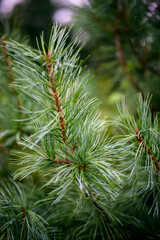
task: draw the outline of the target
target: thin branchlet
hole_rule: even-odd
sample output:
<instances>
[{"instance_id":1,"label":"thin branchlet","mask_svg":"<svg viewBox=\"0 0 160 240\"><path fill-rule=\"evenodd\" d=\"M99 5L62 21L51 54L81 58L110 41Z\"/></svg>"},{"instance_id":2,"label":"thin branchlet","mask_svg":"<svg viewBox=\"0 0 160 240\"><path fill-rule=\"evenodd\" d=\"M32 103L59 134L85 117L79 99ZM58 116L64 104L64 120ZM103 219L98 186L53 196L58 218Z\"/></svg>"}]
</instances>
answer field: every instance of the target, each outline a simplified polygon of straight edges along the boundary
<instances>
[{"instance_id":1,"label":"thin branchlet","mask_svg":"<svg viewBox=\"0 0 160 240\"><path fill-rule=\"evenodd\" d=\"M7 234L7 229L5 229L1 232L4 234L4 240L7 240L8 239Z\"/></svg>"},{"instance_id":2,"label":"thin branchlet","mask_svg":"<svg viewBox=\"0 0 160 240\"><path fill-rule=\"evenodd\" d=\"M117 51L117 54L120 61L122 67L128 78L128 79L134 88L135 88L137 92L141 92L143 99L144 97L144 95L142 90L138 84L133 77L128 68L124 53L122 46L121 39L119 32L120 19L119 16L120 18L120 13L118 5L119 5L118 2L119 4L118 0L116 2L116 12L115 23L116 27L115 32L115 43Z\"/></svg>"},{"instance_id":3,"label":"thin branchlet","mask_svg":"<svg viewBox=\"0 0 160 240\"><path fill-rule=\"evenodd\" d=\"M60 160L57 158L53 159L54 158L50 157L58 163L63 163L69 165L69 166L74 164L72 161L67 158L65 159L67 160ZM85 169L89 171L92 171L86 167L87 164L86 163L82 164L78 163L77 166L80 170Z\"/></svg>"},{"instance_id":4,"label":"thin branchlet","mask_svg":"<svg viewBox=\"0 0 160 240\"><path fill-rule=\"evenodd\" d=\"M54 77L54 68L51 66L54 64L55 60L51 59L54 57L52 56L51 55L49 51L48 52L46 58L44 55L44 58L46 62L46 68L48 71L49 78L50 82L49 81L51 88L51 94L54 100L55 100L55 104L57 109L57 112L60 113L60 118L59 116L60 121L60 125L62 136L62 140L65 142L67 142L66 128L65 124L65 120L63 114L63 112L61 106L61 102L59 96L58 89L54 86L56 85Z\"/></svg>"},{"instance_id":5,"label":"thin branchlet","mask_svg":"<svg viewBox=\"0 0 160 240\"><path fill-rule=\"evenodd\" d=\"M153 160L153 161L155 165L155 171L159 172L160 171L160 167L158 161L151 150L150 151L149 145L148 147L144 140L140 134L138 130L138 128L136 129L137 139L140 145L144 150L146 153L150 155Z\"/></svg>"},{"instance_id":6,"label":"thin branchlet","mask_svg":"<svg viewBox=\"0 0 160 240\"><path fill-rule=\"evenodd\" d=\"M63 163L71 165L73 164L73 162L66 158L66 160L58 160L58 158L55 158L55 161L58 163Z\"/></svg>"},{"instance_id":7,"label":"thin branchlet","mask_svg":"<svg viewBox=\"0 0 160 240\"><path fill-rule=\"evenodd\" d=\"M7 49L6 46L5 42L6 38L4 34L1 38L1 44L2 42L1 47L3 55L4 62L6 63L6 66L8 74L8 79L10 84L13 83L13 80L11 72L11 62L9 58L8 57ZM13 86L12 90L15 94L16 92L16 90Z\"/></svg>"},{"instance_id":8,"label":"thin branchlet","mask_svg":"<svg viewBox=\"0 0 160 240\"><path fill-rule=\"evenodd\" d=\"M116 2L116 8L115 27L114 27L109 24L105 22L104 22L96 16L94 15L92 15L92 18L97 22L106 30L114 33L115 35L115 44L117 52L117 54L124 72L126 75L131 84L135 89L137 92L141 92L141 93L144 99L144 94L142 90L130 72L128 68L126 60L122 46L120 34L120 32L127 32L130 30L130 26L121 27L120 24L120 20L119 15L121 14L126 15L126 11L124 10L119 11L118 4L118 0Z\"/></svg>"},{"instance_id":9,"label":"thin branchlet","mask_svg":"<svg viewBox=\"0 0 160 240\"><path fill-rule=\"evenodd\" d=\"M108 234L111 240L114 240L112 233L113 229L112 230L110 225L109 227L110 222L104 210L103 209L98 203L95 199L94 200L92 196L91 199L94 205L97 209L98 211L101 215L105 224Z\"/></svg>"},{"instance_id":10,"label":"thin branchlet","mask_svg":"<svg viewBox=\"0 0 160 240\"><path fill-rule=\"evenodd\" d=\"M48 70L48 74L50 82L49 81L51 88L51 92L50 90L53 99L54 99L58 114L59 112L60 114L60 118L59 116L60 121L60 125L62 136L62 141L66 143L68 146L67 140L66 129L65 120L63 115L63 111L61 107L61 102L59 96L58 88L54 87L56 86L56 83L54 77L54 69L52 65L54 65L55 61L53 58L53 55L52 57L49 50L46 57L45 55L44 58L46 62L46 69ZM65 159L67 160L58 160L57 158L53 159L58 163L64 163L69 165L73 165L73 162L67 158ZM89 170L90 169L86 168L86 164L79 164L77 165L80 170L84 168L85 169ZM75 149L73 145L70 152L73 153Z\"/></svg>"},{"instance_id":11,"label":"thin branchlet","mask_svg":"<svg viewBox=\"0 0 160 240\"><path fill-rule=\"evenodd\" d=\"M26 216L26 211L24 207L22 207L22 216L21 214L22 222L21 234L21 238L19 239L23 239L24 223L24 220Z\"/></svg>"},{"instance_id":12,"label":"thin branchlet","mask_svg":"<svg viewBox=\"0 0 160 240\"><path fill-rule=\"evenodd\" d=\"M26 212L24 206L22 209L22 219L24 219L26 215Z\"/></svg>"}]
</instances>

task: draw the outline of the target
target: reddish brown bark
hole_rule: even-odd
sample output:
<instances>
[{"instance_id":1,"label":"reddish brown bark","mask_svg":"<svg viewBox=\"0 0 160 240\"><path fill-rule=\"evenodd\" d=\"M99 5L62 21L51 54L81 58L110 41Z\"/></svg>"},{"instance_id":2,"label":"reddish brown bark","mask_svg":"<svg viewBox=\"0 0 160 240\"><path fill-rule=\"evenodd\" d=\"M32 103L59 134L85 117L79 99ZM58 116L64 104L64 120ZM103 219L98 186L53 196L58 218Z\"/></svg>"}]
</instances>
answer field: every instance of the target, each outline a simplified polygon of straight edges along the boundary
<instances>
[{"instance_id":1,"label":"reddish brown bark","mask_svg":"<svg viewBox=\"0 0 160 240\"><path fill-rule=\"evenodd\" d=\"M54 65L54 60L52 59L52 55L51 57L49 50L46 58L44 55L44 58L46 62L46 68L48 71L48 75L50 80L51 92L52 97L55 101L56 109L57 107L57 112L59 112L61 113L59 118L60 120L60 125L62 136L62 140L65 142L67 142L66 128L65 124L65 120L63 114L63 112L61 106L61 102L59 96L58 90L59 89L55 88L54 69L52 67L53 63Z\"/></svg>"},{"instance_id":2,"label":"reddish brown bark","mask_svg":"<svg viewBox=\"0 0 160 240\"><path fill-rule=\"evenodd\" d=\"M155 165L155 169L158 173L160 169L160 168L158 160L156 158L153 153L147 145L144 140L140 134L138 130L138 128L136 128L137 139L139 143L144 150L146 152L150 155Z\"/></svg>"}]
</instances>

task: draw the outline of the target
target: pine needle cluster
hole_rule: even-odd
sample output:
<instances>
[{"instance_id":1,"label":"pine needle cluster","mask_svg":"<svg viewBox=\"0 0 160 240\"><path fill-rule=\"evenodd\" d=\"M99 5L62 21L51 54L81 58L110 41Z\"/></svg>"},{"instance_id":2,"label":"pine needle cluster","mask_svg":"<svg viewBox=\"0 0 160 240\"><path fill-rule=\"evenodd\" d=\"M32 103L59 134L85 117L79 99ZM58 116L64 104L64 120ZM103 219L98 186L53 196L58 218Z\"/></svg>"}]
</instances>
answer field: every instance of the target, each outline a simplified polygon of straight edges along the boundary
<instances>
[{"instance_id":1,"label":"pine needle cluster","mask_svg":"<svg viewBox=\"0 0 160 240\"><path fill-rule=\"evenodd\" d=\"M15 89L25 102L21 109L22 118L17 123L25 122L26 127L30 127L32 134L24 134L17 140L18 148L12 147L12 163L16 164L16 169L13 174L14 180L3 180L0 187L0 219L1 239L107 239L134 239L139 236L151 239L158 236L159 226L159 151L160 147L159 134L159 120L157 115L153 116L149 107L150 101L149 97L143 98L139 95L138 108L138 116L136 120L127 110L123 101L118 107L119 117L117 121L107 122L100 119L99 102L96 98L91 98L86 91L86 87L91 77L83 66L84 62L80 58L79 54L83 46L80 40L82 33L78 32L68 44L69 31L56 25L52 29L48 45L44 41L42 33L37 50L11 39L6 40L2 38L1 45L4 59L7 53L7 61L13 61L11 76L15 78L10 87ZM113 125L121 134L110 137L107 131L107 125ZM13 114L19 112L12 109ZM25 186L30 182L29 187Z\"/></svg>"}]
</instances>

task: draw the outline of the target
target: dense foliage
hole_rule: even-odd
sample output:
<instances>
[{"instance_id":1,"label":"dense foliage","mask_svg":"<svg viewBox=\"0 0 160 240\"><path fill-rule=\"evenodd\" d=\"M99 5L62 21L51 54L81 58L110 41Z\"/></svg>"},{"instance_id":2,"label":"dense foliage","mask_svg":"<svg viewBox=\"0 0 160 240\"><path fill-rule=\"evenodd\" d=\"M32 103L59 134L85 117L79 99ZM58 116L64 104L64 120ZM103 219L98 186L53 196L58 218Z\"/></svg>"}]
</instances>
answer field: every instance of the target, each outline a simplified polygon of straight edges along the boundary
<instances>
[{"instance_id":1,"label":"dense foliage","mask_svg":"<svg viewBox=\"0 0 160 240\"><path fill-rule=\"evenodd\" d=\"M72 29L67 30L56 24L52 28L48 44L44 40L44 33L37 42L38 48L34 50L17 32L10 35L2 35L0 42L0 98L1 102L0 123L0 236L1 240L60 239L70 240L95 239L111 240L124 239L160 239L160 233L160 161L160 137L158 108L159 110L158 93L159 82L156 75L153 79L156 85L153 97L147 94L151 86L147 85L146 70L151 76L152 68L158 72L158 57L156 64L148 60L159 44L155 40L158 35L156 23L152 39L156 43L142 46L149 33L148 27L152 18L147 18L141 34L135 33L133 23L141 25L151 4L140 1L136 21L134 15L138 1L117 1L117 3L93 0L86 9L79 9L80 13L87 17L82 20L89 23L88 32L97 46L93 53L100 60L94 59L96 64L102 65L97 73L114 79L116 87L121 85L121 78L125 82L129 80L130 84L139 93L137 97L137 110L128 111L125 97L117 103L118 117L111 120L104 120L99 109L100 102L96 97L92 98L88 91L92 76L86 68L80 54L84 46L83 41L83 32L79 31L70 41L70 33ZM137 65L137 52L143 55L146 48L150 52L146 53L146 64ZM133 56L130 51L131 43L137 44ZM103 59L104 55L109 58L111 52L114 59ZM157 12L152 12L153 18L157 18ZM143 13L140 19L140 11ZM105 27L105 31L101 30Z\"/></svg>"}]
</instances>

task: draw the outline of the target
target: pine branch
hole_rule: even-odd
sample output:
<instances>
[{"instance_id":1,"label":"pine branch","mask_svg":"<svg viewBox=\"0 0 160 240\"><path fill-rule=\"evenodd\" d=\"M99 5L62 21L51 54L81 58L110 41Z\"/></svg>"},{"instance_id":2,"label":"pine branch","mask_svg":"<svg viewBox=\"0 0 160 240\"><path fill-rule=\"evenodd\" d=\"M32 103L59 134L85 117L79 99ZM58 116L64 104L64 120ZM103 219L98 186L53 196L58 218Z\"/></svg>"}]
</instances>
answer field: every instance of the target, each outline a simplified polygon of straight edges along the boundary
<instances>
[{"instance_id":1,"label":"pine branch","mask_svg":"<svg viewBox=\"0 0 160 240\"><path fill-rule=\"evenodd\" d=\"M116 31L115 30L112 25L109 24L103 21L94 14L95 15L92 14L91 16L93 20L100 24L101 27L106 30L112 32Z\"/></svg>"},{"instance_id":2,"label":"pine branch","mask_svg":"<svg viewBox=\"0 0 160 240\"><path fill-rule=\"evenodd\" d=\"M14 83L13 82L13 80L11 72L11 62L9 58L8 59L7 49L5 43L6 38L4 34L1 38L2 41L0 42L2 42L1 47L3 54L4 61L6 64L6 66L8 74L8 79L10 84ZM16 94L16 90L13 86L12 89L12 90L14 94Z\"/></svg>"},{"instance_id":3,"label":"pine branch","mask_svg":"<svg viewBox=\"0 0 160 240\"><path fill-rule=\"evenodd\" d=\"M126 27L117 26L113 27L112 25L105 22L101 19L99 18L94 14L94 15L92 14L91 16L93 20L100 24L100 25L103 29L113 33L115 34L116 31L121 31L126 32L130 31L130 28L126 26Z\"/></svg>"},{"instance_id":4,"label":"pine branch","mask_svg":"<svg viewBox=\"0 0 160 240\"><path fill-rule=\"evenodd\" d=\"M53 159L54 158L50 157L58 163L62 163L70 165L71 165L75 164L67 158L65 159L67 160L60 160L57 158ZM92 171L85 166L88 164L85 163L83 164L77 163L77 166L80 170L85 169L89 171Z\"/></svg>"},{"instance_id":5,"label":"pine branch","mask_svg":"<svg viewBox=\"0 0 160 240\"><path fill-rule=\"evenodd\" d=\"M22 207L22 217L21 215L22 221L22 227L20 233L20 240L24 239L23 238L24 224L26 213L25 214L25 209L26 208Z\"/></svg>"},{"instance_id":6,"label":"pine branch","mask_svg":"<svg viewBox=\"0 0 160 240\"><path fill-rule=\"evenodd\" d=\"M88 81L88 74L82 74L82 63L79 59L78 54L82 47L79 46L79 35L72 39L69 44L66 44L68 34L65 29L61 29L55 25L51 35L47 51L45 51L43 37L41 39L42 50L37 51L26 46L12 41L8 43L16 60L15 75L16 73L16 85L19 89L36 108L29 112L31 116L33 113L33 122L35 129L35 133L29 138L25 139L24 145L29 148L29 152L15 152L16 156L21 158L20 164L22 166L16 172L14 176L22 179L32 173L40 171L43 176L48 176L44 185L46 187L50 185L52 189L48 195L47 200L52 200L52 203L58 203L70 190L71 186L78 189L76 190L77 194L76 198L79 199L79 193L82 195L87 194L89 197L89 192L94 193L95 198L102 198L107 196L113 198L118 193L118 189L114 185L119 185L122 180L119 172L113 166L111 156L117 157L117 151L114 152L115 144L112 145L105 133L105 122L99 119L100 114L98 110L99 102L95 99L89 99L87 93L83 92ZM101 222L109 234L111 234L109 225L113 224L107 219L107 215L97 201L96 210L102 215ZM108 217L111 211L108 209Z\"/></svg>"},{"instance_id":7,"label":"pine branch","mask_svg":"<svg viewBox=\"0 0 160 240\"><path fill-rule=\"evenodd\" d=\"M133 76L130 72L128 68L124 53L121 42L121 40L119 32L119 27L120 19L119 19L121 11L120 13L119 10L119 2L120 1L116 0L116 13L115 24L116 28L115 33L115 42L117 50L118 56L119 59L123 69L127 76L131 84L136 90L136 91L141 93L143 98L144 98L144 94L142 90L138 84L133 77Z\"/></svg>"},{"instance_id":8,"label":"pine branch","mask_svg":"<svg viewBox=\"0 0 160 240\"><path fill-rule=\"evenodd\" d=\"M102 26L104 30L114 33L115 37L115 45L117 50L117 54L124 72L126 75L131 84L137 92L141 92L141 93L144 98L144 94L141 88L134 78L129 69L128 68L127 63L123 49L121 41L120 32L126 32L130 31L131 27L127 24L125 27L121 27L119 23L120 23L120 14L121 16L126 14L126 12L125 10L121 11L123 10L120 11L118 5L118 0L116 3L116 14L115 27L114 27L98 18L97 16L92 14L92 18Z\"/></svg>"},{"instance_id":9,"label":"pine branch","mask_svg":"<svg viewBox=\"0 0 160 240\"><path fill-rule=\"evenodd\" d=\"M62 141L66 142L67 141L66 130L65 124L65 120L63 116L63 112L61 106L61 102L59 96L58 89L54 86L56 86L56 84L54 80L54 70L53 66L55 61L53 58L53 56L51 56L49 50L46 57L45 55L44 58L46 62L46 68L48 71L48 75L50 80L51 92L51 96L52 94L54 101L55 99L56 109L57 107L57 112L58 112L62 113L60 115L60 126L63 138L62 137Z\"/></svg>"},{"instance_id":10,"label":"pine branch","mask_svg":"<svg viewBox=\"0 0 160 240\"><path fill-rule=\"evenodd\" d=\"M150 149L146 144L142 137L141 136L138 130L138 128L136 129L137 139L141 147L142 148L146 151L145 152L151 156L156 168L156 171L159 172L160 171L160 167L158 161L151 150Z\"/></svg>"},{"instance_id":11,"label":"pine branch","mask_svg":"<svg viewBox=\"0 0 160 240\"><path fill-rule=\"evenodd\" d=\"M73 164L73 162L67 159L65 160L58 160L56 157L55 160L57 163L63 163L71 165Z\"/></svg>"},{"instance_id":12,"label":"pine branch","mask_svg":"<svg viewBox=\"0 0 160 240\"><path fill-rule=\"evenodd\" d=\"M146 65L148 68L149 69L154 73L158 75L160 75L160 72L156 69L148 64L148 63L150 60L154 60L159 59L160 55L160 53L159 52L155 54L151 55L147 58L144 57L140 55L136 47L136 42L131 39L129 39L129 42L133 51L133 52L137 58L139 62L142 66ZM127 9L125 7L122 13L123 16L125 21L126 27L127 29L131 29L130 25L129 24Z\"/></svg>"},{"instance_id":13,"label":"pine branch","mask_svg":"<svg viewBox=\"0 0 160 240\"><path fill-rule=\"evenodd\" d=\"M4 233L4 240L7 240L8 239L7 234L7 229L5 229L1 232Z\"/></svg>"},{"instance_id":14,"label":"pine branch","mask_svg":"<svg viewBox=\"0 0 160 240\"><path fill-rule=\"evenodd\" d=\"M91 196L92 201L95 206L100 214L101 214L102 217L106 228L108 233L111 240L114 240L114 238L112 234L113 233L113 229L110 225L109 227L110 223L110 222L106 214L103 209L98 203L99 202L96 202L94 198Z\"/></svg>"},{"instance_id":15,"label":"pine branch","mask_svg":"<svg viewBox=\"0 0 160 240\"><path fill-rule=\"evenodd\" d=\"M66 131L65 120L63 116L63 112L61 106L61 102L59 96L58 90L56 87L56 83L54 79L54 67L53 67L56 61L53 55L52 57L49 50L46 56L44 56L44 58L46 62L46 69L48 70L48 74L50 81L51 90L50 92L52 96L55 101L55 103L57 110L58 114L59 112L61 113L59 118L60 120L60 125L62 136L63 136L62 141L64 141L68 146L67 140L68 136L67 138ZM66 160L58 160L56 157L55 160L58 163L63 163L71 165L73 164L73 162L66 158ZM87 168L86 167L86 163L84 164L77 164L79 169L83 169L83 168L88 170L91 171ZM72 147L70 151L71 153L72 154L74 150L73 147ZM73 146L73 143L72 144ZM67 152L66 153L67 155Z\"/></svg>"},{"instance_id":16,"label":"pine branch","mask_svg":"<svg viewBox=\"0 0 160 240\"><path fill-rule=\"evenodd\" d=\"M42 239L48 239L47 234L47 230L45 227L47 224L43 217L37 213L43 213L42 209L37 204L37 200L39 200L40 194L39 190L37 189L28 182L28 186L23 183L23 185L18 184L10 179L3 179L0 183L0 207L1 205L0 212L0 229L7 234L5 239L9 239L14 237L14 239L33 239L37 240ZM46 209L44 204L44 213L48 207ZM27 208L27 213L26 211Z\"/></svg>"},{"instance_id":17,"label":"pine branch","mask_svg":"<svg viewBox=\"0 0 160 240\"><path fill-rule=\"evenodd\" d=\"M136 47L136 45L135 41L131 40L130 39L131 46L135 55L137 58L139 62L142 66L146 65L148 68L149 69L154 73L158 75L160 75L160 71L159 71L153 67L148 64L148 60L149 61L153 59L156 59L160 57L160 53L157 54L153 56L151 56L147 59L140 55Z\"/></svg>"},{"instance_id":18,"label":"pine branch","mask_svg":"<svg viewBox=\"0 0 160 240\"><path fill-rule=\"evenodd\" d=\"M56 87L56 82L54 80L54 67L53 67L56 60L54 60L53 55L52 57L49 50L46 56L44 56L44 58L46 62L46 68L48 71L48 75L50 80L49 84L50 82L51 89L50 93L52 96L53 100L55 100L55 104L57 109L58 114L59 112L61 113L59 118L60 120L60 125L62 137L62 141L66 143L68 146L67 140L68 136L67 138L66 131L65 120L63 116L63 112L61 106L61 102L59 96L58 89ZM58 160L56 157L55 160L58 163L63 163L71 165L74 163L66 158L66 160Z\"/></svg>"},{"instance_id":19,"label":"pine branch","mask_svg":"<svg viewBox=\"0 0 160 240\"><path fill-rule=\"evenodd\" d=\"M4 34L1 38L2 42L1 47L3 55L4 61L6 63L7 73L8 71L8 76L9 84L12 84L12 88L11 88L13 92L17 97L17 104L19 113L19 117L21 120L22 116L22 108L21 99L16 95L18 94L16 88L13 86L14 82L11 71L11 66L12 64L10 59L9 59L7 50L5 42L6 38ZM20 128L19 126L19 130L22 130L21 126Z\"/></svg>"},{"instance_id":20,"label":"pine branch","mask_svg":"<svg viewBox=\"0 0 160 240\"><path fill-rule=\"evenodd\" d=\"M125 166L124 171L129 172L130 186L126 187L130 192L131 190L132 198L135 194L139 197L138 202L138 208L139 206L143 207L143 211L148 211L148 214L153 213L154 216L159 214L159 178L160 167L158 159L159 159L160 140L159 139L159 118L157 114L153 116L149 106L151 99L147 95L143 101L141 96L139 96L138 107L137 111L138 113L138 119L136 119L130 114L128 112L124 105L122 105L122 109L118 108L121 120L118 123L121 129L123 134L119 143L117 144L122 145L122 151L124 154L124 162L121 167ZM141 132L143 132L143 136L142 136ZM138 141L139 147L137 144Z\"/></svg>"}]
</instances>

